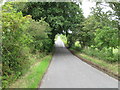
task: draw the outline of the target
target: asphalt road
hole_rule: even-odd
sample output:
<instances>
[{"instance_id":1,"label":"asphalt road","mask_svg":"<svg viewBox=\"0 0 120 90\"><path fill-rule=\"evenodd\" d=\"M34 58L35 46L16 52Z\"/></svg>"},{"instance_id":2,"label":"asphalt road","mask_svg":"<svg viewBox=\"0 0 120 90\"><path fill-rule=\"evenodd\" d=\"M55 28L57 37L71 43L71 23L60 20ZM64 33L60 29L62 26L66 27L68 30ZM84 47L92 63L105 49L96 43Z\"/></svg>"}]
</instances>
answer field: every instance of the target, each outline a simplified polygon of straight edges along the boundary
<instances>
[{"instance_id":1,"label":"asphalt road","mask_svg":"<svg viewBox=\"0 0 120 90\"><path fill-rule=\"evenodd\" d=\"M55 43L56 48L55 53L52 60L47 72L43 78L40 88L118 88L118 81L115 79L100 71L92 67L75 56L70 53L65 47L63 43L59 37L58 39Z\"/></svg>"}]
</instances>

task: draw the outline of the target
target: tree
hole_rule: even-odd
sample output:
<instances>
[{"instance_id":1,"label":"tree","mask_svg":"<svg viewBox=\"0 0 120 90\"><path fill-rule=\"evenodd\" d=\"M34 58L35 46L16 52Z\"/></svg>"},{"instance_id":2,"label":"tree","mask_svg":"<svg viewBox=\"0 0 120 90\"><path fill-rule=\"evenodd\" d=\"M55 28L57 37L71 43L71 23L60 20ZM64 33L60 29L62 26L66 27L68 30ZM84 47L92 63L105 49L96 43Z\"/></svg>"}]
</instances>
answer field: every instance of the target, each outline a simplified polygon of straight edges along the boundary
<instances>
[{"instance_id":1,"label":"tree","mask_svg":"<svg viewBox=\"0 0 120 90\"><path fill-rule=\"evenodd\" d=\"M115 12L115 16L117 16L116 19L118 22L117 26L118 28L118 37L120 37L120 3L118 2L110 2L109 5L114 11ZM120 42L118 43L120 46ZM120 41L120 39L118 40Z\"/></svg>"},{"instance_id":2,"label":"tree","mask_svg":"<svg viewBox=\"0 0 120 90\"><path fill-rule=\"evenodd\" d=\"M81 24L79 23L82 22L83 16L81 8L75 3L71 2L64 2L60 3L52 2L28 2L25 7L22 11L24 15L30 15L34 16L32 18L36 20L40 20L42 18L40 17L45 18L45 20L50 26L52 30L51 31L52 34L48 34L49 38L51 38L54 44L54 39L56 34L61 33L68 35L69 34L68 32L69 30L74 31L74 28L75 30L77 24Z\"/></svg>"},{"instance_id":3,"label":"tree","mask_svg":"<svg viewBox=\"0 0 120 90\"><path fill-rule=\"evenodd\" d=\"M111 53L113 53L113 49L116 48L118 48L118 29L108 27L104 26L103 29L97 29L96 32L95 43L96 41L96 46L101 49L102 48L104 47L105 49L105 47L109 49L110 47L111 49Z\"/></svg>"}]
</instances>

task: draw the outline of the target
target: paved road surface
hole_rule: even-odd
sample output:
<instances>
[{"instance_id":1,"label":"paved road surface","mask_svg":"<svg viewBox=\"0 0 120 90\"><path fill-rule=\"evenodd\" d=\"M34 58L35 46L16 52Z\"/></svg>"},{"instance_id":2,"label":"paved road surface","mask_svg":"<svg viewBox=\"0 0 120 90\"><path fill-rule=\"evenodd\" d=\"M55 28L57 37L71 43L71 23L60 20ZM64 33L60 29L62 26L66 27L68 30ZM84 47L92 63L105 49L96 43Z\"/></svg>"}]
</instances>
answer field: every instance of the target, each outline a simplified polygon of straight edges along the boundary
<instances>
[{"instance_id":1,"label":"paved road surface","mask_svg":"<svg viewBox=\"0 0 120 90\"><path fill-rule=\"evenodd\" d=\"M78 58L70 53L65 47L63 43L59 37L58 40L56 42L56 48L55 53L52 60L49 68L42 81L40 88L118 88L118 81L104 73L94 68L82 61Z\"/></svg>"}]
</instances>

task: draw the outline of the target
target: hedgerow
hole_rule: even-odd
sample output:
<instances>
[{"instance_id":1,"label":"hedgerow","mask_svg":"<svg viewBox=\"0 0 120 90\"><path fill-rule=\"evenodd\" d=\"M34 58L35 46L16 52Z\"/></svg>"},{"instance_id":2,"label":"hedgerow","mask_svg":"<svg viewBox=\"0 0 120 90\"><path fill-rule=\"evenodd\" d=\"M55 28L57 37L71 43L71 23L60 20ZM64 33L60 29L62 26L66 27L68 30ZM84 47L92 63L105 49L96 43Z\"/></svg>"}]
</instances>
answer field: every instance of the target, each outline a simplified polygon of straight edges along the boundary
<instances>
[{"instance_id":1,"label":"hedgerow","mask_svg":"<svg viewBox=\"0 0 120 90\"><path fill-rule=\"evenodd\" d=\"M8 87L8 85L17 79L22 75L24 74L24 71L28 69L32 63L30 63L34 61L31 61L30 56L33 55L37 54L39 51L39 53L43 53L45 54L40 54L40 57L42 57L44 56L52 50L52 42L50 38L49 40L47 33L45 32L48 32L52 29L48 26L50 25L43 20L45 19L42 19L39 21L32 20L32 16L30 15L24 16L23 17L22 12L18 12L14 9L12 4L9 2L10 3L6 3L2 8L2 45L2 86L3 88Z\"/></svg>"}]
</instances>

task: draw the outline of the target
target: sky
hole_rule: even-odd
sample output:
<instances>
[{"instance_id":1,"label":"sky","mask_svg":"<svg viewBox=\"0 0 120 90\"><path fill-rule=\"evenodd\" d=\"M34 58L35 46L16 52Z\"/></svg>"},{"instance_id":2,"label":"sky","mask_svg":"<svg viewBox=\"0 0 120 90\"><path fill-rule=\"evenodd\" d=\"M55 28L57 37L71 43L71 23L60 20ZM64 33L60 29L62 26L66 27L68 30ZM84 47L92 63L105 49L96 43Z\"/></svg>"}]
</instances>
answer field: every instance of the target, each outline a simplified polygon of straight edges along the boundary
<instances>
[{"instance_id":1,"label":"sky","mask_svg":"<svg viewBox=\"0 0 120 90\"><path fill-rule=\"evenodd\" d=\"M84 16L87 17L88 17L89 13L90 15L91 9L89 8L95 7L95 2L91 2L87 0L83 0L82 5L82 7L81 7L83 11Z\"/></svg>"},{"instance_id":2,"label":"sky","mask_svg":"<svg viewBox=\"0 0 120 90\"><path fill-rule=\"evenodd\" d=\"M82 8L84 16L87 18L89 14L90 16L91 9L92 7L96 7L96 2L91 2L87 0L83 0L81 8ZM113 10L108 6L110 5L106 3L102 3L102 6L100 6L104 9L101 11L107 12L109 10L113 12Z\"/></svg>"}]
</instances>

